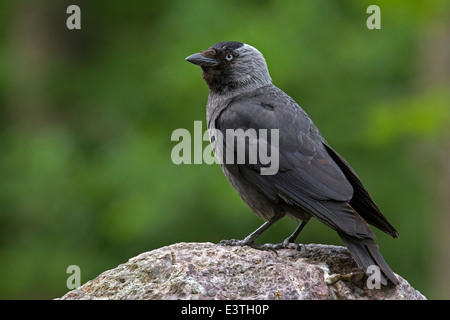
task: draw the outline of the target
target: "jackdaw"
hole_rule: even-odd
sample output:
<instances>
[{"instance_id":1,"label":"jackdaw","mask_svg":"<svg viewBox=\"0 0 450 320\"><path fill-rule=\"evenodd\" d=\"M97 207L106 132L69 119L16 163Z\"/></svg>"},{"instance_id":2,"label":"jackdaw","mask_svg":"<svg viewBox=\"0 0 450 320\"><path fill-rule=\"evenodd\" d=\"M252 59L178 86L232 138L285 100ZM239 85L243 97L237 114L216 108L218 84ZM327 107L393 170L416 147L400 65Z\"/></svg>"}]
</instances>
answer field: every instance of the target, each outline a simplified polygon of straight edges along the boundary
<instances>
[{"instance_id":1,"label":"jackdaw","mask_svg":"<svg viewBox=\"0 0 450 320\"><path fill-rule=\"evenodd\" d=\"M374 235L368 224L373 225L394 238L398 238L398 233L382 214L355 172L345 160L329 146L313 122L301 107L289 96L273 84L264 57L255 47L239 42L220 42L201 52L188 56L186 60L202 68L202 75L209 88L209 95L207 105L207 122L213 149L220 162L221 167L226 177L242 199L256 214L266 222L243 240L226 240L221 242L230 245L247 245L258 248L277 248L281 246L259 245L254 242L257 237L279 219L287 215L301 221L294 233L283 242L284 248L293 244L300 232L312 216L336 231L349 250L357 264L368 276L372 274L367 270L371 266L378 266L381 271L380 283L387 285L387 278L394 284L398 284L398 280L379 252ZM275 174L261 174L261 169L268 166L260 160L252 163L248 161L251 139L245 140L245 162L225 161L225 152L237 152L236 148L231 148L236 141L231 142L225 138L228 131L239 130L278 130L277 153L279 164ZM269 135L265 142L269 144L274 144ZM257 143L262 142L261 137L256 136ZM217 149L218 142L223 146L222 150ZM237 159L236 155L227 159Z\"/></svg>"}]
</instances>

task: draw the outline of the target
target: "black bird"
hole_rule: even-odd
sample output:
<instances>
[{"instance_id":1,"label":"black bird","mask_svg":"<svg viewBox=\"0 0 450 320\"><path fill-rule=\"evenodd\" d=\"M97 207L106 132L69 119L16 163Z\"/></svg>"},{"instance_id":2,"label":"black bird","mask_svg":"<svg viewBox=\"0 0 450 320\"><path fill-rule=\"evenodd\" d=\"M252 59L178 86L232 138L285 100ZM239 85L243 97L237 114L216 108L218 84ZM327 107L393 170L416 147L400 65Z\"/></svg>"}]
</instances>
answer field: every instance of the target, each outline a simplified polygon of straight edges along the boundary
<instances>
[{"instance_id":1,"label":"black bird","mask_svg":"<svg viewBox=\"0 0 450 320\"><path fill-rule=\"evenodd\" d=\"M209 96L207 106L207 121L214 152L221 161L221 166L225 175L245 203L260 217L267 221L243 240L229 240L222 243L233 245L249 245L255 247L265 247L255 244L254 240L271 225L284 216L291 216L301 221L294 233L283 242L285 246L293 243L310 218L314 217L336 231L349 250L359 267L368 275L368 267L374 265L381 269L381 283L387 285L387 278L394 284L398 284L398 280L379 252L374 235L368 224L373 225L394 238L398 238L398 233L382 214L355 172L345 160L328 145L313 122L301 107L289 96L273 84L263 55L252 46L238 42L220 42L201 52L188 56L186 60L202 68L202 75L209 88ZM278 169L275 174L262 174L261 168L267 168L267 163L248 161L251 142L245 141L245 162L225 161L225 152L237 152L237 148L230 149L232 143L225 138L227 130L278 129ZM257 143L261 143L262 137L256 135ZM270 137L265 140L273 145ZM235 153L231 159L237 160ZM218 146L224 146L222 152Z\"/></svg>"}]
</instances>

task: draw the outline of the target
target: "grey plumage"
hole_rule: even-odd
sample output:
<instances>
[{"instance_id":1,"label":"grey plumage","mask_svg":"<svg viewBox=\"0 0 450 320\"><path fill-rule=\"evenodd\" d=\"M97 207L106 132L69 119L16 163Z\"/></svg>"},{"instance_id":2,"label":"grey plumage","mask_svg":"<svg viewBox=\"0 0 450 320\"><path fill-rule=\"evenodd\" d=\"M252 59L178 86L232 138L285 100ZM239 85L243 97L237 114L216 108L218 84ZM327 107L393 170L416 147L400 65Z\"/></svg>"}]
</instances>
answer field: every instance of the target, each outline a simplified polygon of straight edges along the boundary
<instances>
[{"instance_id":1,"label":"grey plumage","mask_svg":"<svg viewBox=\"0 0 450 320\"><path fill-rule=\"evenodd\" d=\"M380 283L387 284L386 277L396 284L398 280L380 254L372 231L367 223L371 224L395 238L399 234L382 214L354 171L343 158L328 145L313 122L299 105L290 97L272 84L265 60L261 53L251 46L236 42L221 42L198 54L191 55L186 60L201 66L203 71L203 76L210 89L207 107L207 121L210 132L217 130L223 133L228 129L279 129L279 169L275 175L260 175L260 169L265 166L261 162L239 164L222 161L221 166L224 174L246 204L260 217L269 222L238 244L251 244L255 238L279 218L288 215L301 220L304 224L299 228L298 233L312 216L337 231L359 266L365 272L370 265L378 265L383 274ZM213 148L217 137L211 137ZM295 240L296 234L289 238L289 242Z\"/></svg>"}]
</instances>

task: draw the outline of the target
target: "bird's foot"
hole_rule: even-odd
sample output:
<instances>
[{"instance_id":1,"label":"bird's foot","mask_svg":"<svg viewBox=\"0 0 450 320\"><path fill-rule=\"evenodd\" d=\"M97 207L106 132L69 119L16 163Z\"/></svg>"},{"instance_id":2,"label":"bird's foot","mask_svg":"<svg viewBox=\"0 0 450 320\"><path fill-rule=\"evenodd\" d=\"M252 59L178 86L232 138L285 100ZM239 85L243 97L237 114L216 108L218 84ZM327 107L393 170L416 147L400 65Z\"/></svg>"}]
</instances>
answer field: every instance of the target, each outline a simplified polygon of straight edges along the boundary
<instances>
[{"instance_id":1,"label":"bird's foot","mask_svg":"<svg viewBox=\"0 0 450 320\"><path fill-rule=\"evenodd\" d=\"M241 240L235 239L232 239L228 240L221 240L219 243L219 245L228 246L248 246L257 249L261 249L262 245L256 243L252 240L245 239Z\"/></svg>"},{"instance_id":2,"label":"bird's foot","mask_svg":"<svg viewBox=\"0 0 450 320\"><path fill-rule=\"evenodd\" d=\"M266 244L262 245L264 250L265 249L275 250L284 249L291 249L299 251L304 251L305 249L303 244L296 243L287 241L283 241L285 242L274 244Z\"/></svg>"},{"instance_id":3,"label":"bird's foot","mask_svg":"<svg viewBox=\"0 0 450 320\"><path fill-rule=\"evenodd\" d=\"M286 240L282 243L273 244L269 243L263 244L257 244L252 240L242 239L244 240L232 239L230 240L221 240L219 245L230 246L249 246L255 249L262 250L272 251L276 252L276 250L283 249L292 249L300 251L304 251L304 245L291 242Z\"/></svg>"},{"instance_id":4,"label":"bird's foot","mask_svg":"<svg viewBox=\"0 0 450 320\"><path fill-rule=\"evenodd\" d=\"M230 240L221 240L219 244L219 245L230 246L248 246L255 249L260 250L264 250L271 251L276 253L276 249L274 249L272 244L265 244L263 245L256 243L252 240L245 239L241 240L236 239L232 239Z\"/></svg>"}]
</instances>

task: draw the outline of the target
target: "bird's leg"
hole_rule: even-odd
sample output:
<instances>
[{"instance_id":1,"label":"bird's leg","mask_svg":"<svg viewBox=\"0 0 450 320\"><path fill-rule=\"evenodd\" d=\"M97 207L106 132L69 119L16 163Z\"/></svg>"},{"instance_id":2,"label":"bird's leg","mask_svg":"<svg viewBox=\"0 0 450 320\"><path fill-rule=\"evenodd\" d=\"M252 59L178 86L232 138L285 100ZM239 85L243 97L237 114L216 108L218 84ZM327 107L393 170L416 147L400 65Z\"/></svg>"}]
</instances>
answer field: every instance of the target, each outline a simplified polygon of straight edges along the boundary
<instances>
[{"instance_id":1,"label":"bird's leg","mask_svg":"<svg viewBox=\"0 0 450 320\"><path fill-rule=\"evenodd\" d=\"M300 222L300 223L292 234L281 243L273 244L265 244L261 246L261 249L273 250L284 249L291 249L302 250L302 244L299 244L295 243L295 241L302 230L305 226L309 220L310 219L303 221Z\"/></svg>"},{"instance_id":2,"label":"bird's leg","mask_svg":"<svg viewBox=\"0 0 450 320\"><path fill-rule=\"evenodd\" d=\"M261 245L254 242L254 240L277 221L284 216L280 215L276 215L267 221L253 232L245 238L242 240L233 239L229 240L224 240L220 241L221 246L222 245L237 246L249 246L256 249L268 249L272 250L272 248L267 248L263 247L266 245Z\"/></svg>"},{"instance_id":3,"label":"bird's leg","mask_svg":"<svg viewBox=\"0 0 450 320\"><path fill-rule=\"evenodd\" d=\"M292 234L282 242L284 243L282 244L286 245L291 243L295 243L295 241L302 230L305 226L309 220L309 219L305 221L301 221L300 223Z\"/></svg>"}]
</instances>

